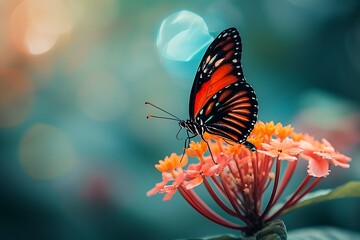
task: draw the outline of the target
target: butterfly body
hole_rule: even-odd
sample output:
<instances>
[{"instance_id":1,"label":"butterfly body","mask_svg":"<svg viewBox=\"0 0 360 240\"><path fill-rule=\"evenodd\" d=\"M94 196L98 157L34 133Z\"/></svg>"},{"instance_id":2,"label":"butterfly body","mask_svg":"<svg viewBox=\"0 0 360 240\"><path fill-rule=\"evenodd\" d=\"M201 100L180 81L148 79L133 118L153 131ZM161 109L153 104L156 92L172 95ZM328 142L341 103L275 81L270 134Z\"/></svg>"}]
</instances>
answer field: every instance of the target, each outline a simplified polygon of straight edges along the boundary
<instances>
[{"instance_id":1,"label":"butterfly body","mask_svg":"<svg viewBox=\"0 0 360 240\"><path fill-rule=\"evenodd\" d=\"M187 129L187 140L199 135L205 140L203 136L205 132L219 136L228 141L243 144L251 150L256 150L255 146L248 142L246 140L252 130L257 119L258 109L258 102L254 90L245 80L241 63L241 39L238 31L234 28L229 28L220 33L210 45L204 55L198 68L190 94L189 111L189 120L181 120L168 112L164 111L174 117L178 121L181 128Z\"/></svg>"}]
</instances>

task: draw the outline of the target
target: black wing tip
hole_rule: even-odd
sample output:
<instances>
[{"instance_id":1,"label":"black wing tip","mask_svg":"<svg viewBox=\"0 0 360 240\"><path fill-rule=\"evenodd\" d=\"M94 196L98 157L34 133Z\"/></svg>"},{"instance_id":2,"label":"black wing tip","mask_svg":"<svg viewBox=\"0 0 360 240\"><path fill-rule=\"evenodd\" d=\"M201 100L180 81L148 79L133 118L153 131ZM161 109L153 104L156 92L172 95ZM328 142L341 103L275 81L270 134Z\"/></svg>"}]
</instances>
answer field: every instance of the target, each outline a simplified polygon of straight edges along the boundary
<instances>
[{"instance_id":1,"label":"black wing tip","mask_svg":"<svg viewBox=\"0 0 360 240\"><path fill-rule=\"evenodd\" d=\"M247 141L246 140L243 144L244 146L253 152L255 152L257 150L254 144L251 143Z\"/></svg>"}]
</instances>

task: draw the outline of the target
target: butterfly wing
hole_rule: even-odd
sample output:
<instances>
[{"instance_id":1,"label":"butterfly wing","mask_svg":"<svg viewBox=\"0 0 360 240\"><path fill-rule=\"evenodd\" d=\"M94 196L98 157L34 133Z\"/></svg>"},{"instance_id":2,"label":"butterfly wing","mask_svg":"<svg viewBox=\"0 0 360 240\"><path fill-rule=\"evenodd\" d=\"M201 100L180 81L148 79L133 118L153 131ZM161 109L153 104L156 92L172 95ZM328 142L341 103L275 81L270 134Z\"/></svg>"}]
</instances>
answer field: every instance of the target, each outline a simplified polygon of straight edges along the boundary
<instances>
[{"instance_id":1,"label":"butterfly wing","mask_svg":"<svg viewBox=\"0 0 360 240\"><path fill-rule=\"evenodd\" d=\"M238 31L234 28L230 28L223 31L212 43L207 50L201 62L196 75L191 92L190 99L190 119L200 125L203 125L207 132L218 135L226 139L237 142L244 142L252 129L257 119L258 108L258 104L255 93L251 86L246 83L243 73L241 63L241 39Z\"/></svg>"},{"instance_id":2,"label":"butterfly wing","mask_svg":"<svg viewBox=\"0 0 360 240\"><path fill-rule=\"evenodd\" d=\"M231 141L243 143L245 141L252 130L257 119L258 108L257 107L258 104L255 93L250 85L243 81L235 83L228 86L218 92L215 98L211 98L204 106L203 111L201 111L197 117L199 122L204 124L206 131L212 134L220 136Z\"/></svg>"}]
</instances>

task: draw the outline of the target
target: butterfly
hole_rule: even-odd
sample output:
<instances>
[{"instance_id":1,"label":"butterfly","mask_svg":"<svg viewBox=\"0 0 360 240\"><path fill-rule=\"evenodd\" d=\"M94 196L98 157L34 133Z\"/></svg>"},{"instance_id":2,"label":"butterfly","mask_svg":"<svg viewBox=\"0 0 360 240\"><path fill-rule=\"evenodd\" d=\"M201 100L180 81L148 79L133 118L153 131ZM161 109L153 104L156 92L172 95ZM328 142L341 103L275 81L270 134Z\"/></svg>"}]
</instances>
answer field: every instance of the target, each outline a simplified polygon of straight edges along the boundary
<instances>
[{"instance_id":1,"label":"butterfly","mask_svg":"<svg viewBox=\"0 0 360 240\"><path fill-rule=\"evenodd\" d=\"M257 120L258 110L258 103L256 95L253 89L245 80L242 68L241 61L242 44L239 32L234 28L229 28L220 33L209 46L204 55L197 70L190 95L189 108L189 114L190 118L187 120L182 120L169 112L149 102L144 103L150 105L166 113L172 117L165 117L150 115L146 117L160 118L174 120L178 121L180 128L179 133L181 129L187 129L187 137L185 141L185 147L189 145L190 139L199 135L207 144L211 153L208 142L204 139L204 132L218 136L229 142L233 142L242 144L252 151L256 151L256 147L251 143L246 140L253 129Z\"/></svg>"}]
</instances>

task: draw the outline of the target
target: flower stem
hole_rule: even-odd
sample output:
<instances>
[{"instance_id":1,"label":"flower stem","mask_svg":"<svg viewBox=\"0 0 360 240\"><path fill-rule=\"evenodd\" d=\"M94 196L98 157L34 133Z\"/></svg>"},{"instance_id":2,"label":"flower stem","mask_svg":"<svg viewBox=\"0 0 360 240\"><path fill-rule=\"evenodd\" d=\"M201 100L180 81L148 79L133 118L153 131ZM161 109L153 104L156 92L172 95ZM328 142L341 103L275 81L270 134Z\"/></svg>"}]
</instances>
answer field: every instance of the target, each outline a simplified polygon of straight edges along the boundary
<instances>
[{"instance_id":1,"label":"flower stem","mask_svg":"<svg viewBox=\"0 0 360 240\"><path fill-rule=\"evenodd\" d=\"M260 196L258 189L258 181L255 179L258 179L258 165L257 154L250 153L256 157L252 157L253 160L252 163L254 177L253 192L254 210L254 212L255 216L259 216L259 210L261 206L260 207L259 194Z\"/></svg>"},{"instance_id":2,"label":"flower stem","mask_svg":"<svg viewBox=\"0 0 360 240\"><path fill-rule=\"evenodd\" d=\"M302 198L316 187L322 178L318 177L319 178L316 178L313 182L309 187L309 188L302 192L301 195L300 195L289 204L289 208L290 207L294 205Z\"/></svg>"},{"instance_id":3,"label":"flower stem","mask_svg":"<svg viewBox=\"0 0 360 240\"><path fill-rule=\"evenodd\" d=\"M238 219L239 218L248 225L251 225L250 219L249 221L241 212L239 208L238 203L234 197L233 196L229 188L227 183L225 183L225 177L223 172L221 173L220 174L220 180L224 188L224 190L227 196L227 198L237 214Z\"/></svg>"},{"instance_id":4,"label":"flower stem","mask_svg":"<svg viewBox=\"0 0 360 240\"><path fill-rule=\"evenodd\" d=\"M281 165L281 159L280 161L277 157L276 162L276 164L275 179L271 196L265 209L261 216L261 219L264 219L266 215L269 211L273 205L274 201L275 193L276 195L279 180Z\"/></svg>"},{"instance_id":5,"label":"flower stem","mask_svg":"<svg viewBox=\"0 0 360 240\"><path fill-rule=\"evenodd\" d=\"M267 218L266 217L266 221L270 221L277 217L278 216L284 211L288 208L293 201L298 195L303 190L310 180L312 178L308 175L307 175L301 184L293 194L286 202L282 207L271 216Z\"/></svg>"},{"instance_id":6,"label":"flower stem","mask_svg":"<svg viewBox=\"0 0 360 240\"><path fill-rule=\"evenodd\" d=\"M274 201L274 203L276 203L282 194L283 192L286 188L293 174L298 162L296 159L295 161L289 162L284 174L284 176L282 179L280 187L277 194L276 195Z\"/></svg>"},{"instance_id":7,"label":"flower stem","mask_svg":"<svg viewBox=\"0 0 360 240\"><path fill-rule=\"evenodd\" d=\"M179 187L178 189L180 193L187 202L196 210L201 214L210 220L216 223L226 227L243 231L243 230L247 229L246 227L235 224L223 218L210 209L192 190L187 190L183 187Z\"/></svg>"},{"instance_id":8,"label":"flower stem","mask_svg":"<svg viewBox=\"0 0 360 240\"><path fill-rule=\"evenodd\" d=\"M225 205L217 195L212 188L210 184L204 176L203 178L203 182L207 190L212 197L215 201L224 211L233 216L237 216L236 212L235 212Z\"/></svg>"}]
</instances>

